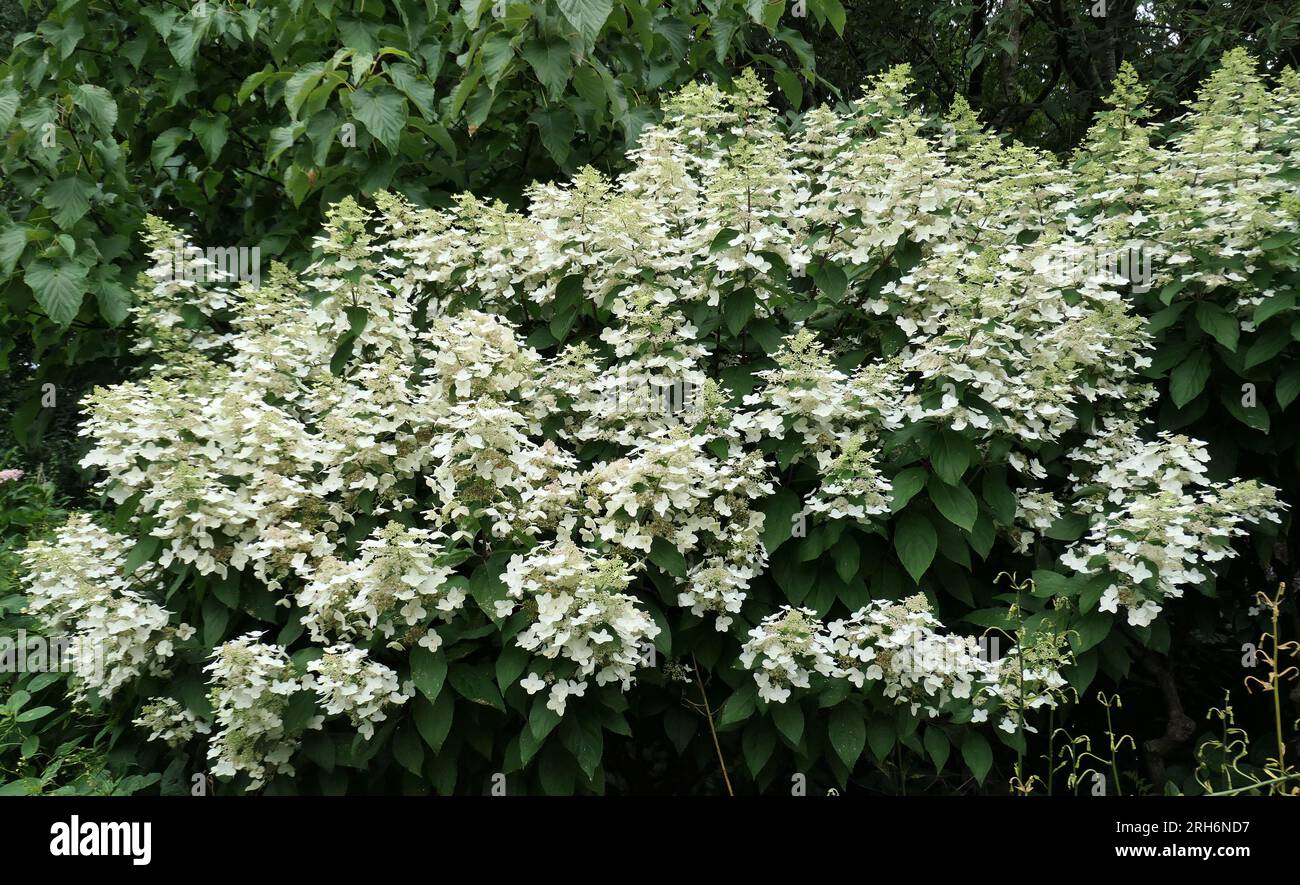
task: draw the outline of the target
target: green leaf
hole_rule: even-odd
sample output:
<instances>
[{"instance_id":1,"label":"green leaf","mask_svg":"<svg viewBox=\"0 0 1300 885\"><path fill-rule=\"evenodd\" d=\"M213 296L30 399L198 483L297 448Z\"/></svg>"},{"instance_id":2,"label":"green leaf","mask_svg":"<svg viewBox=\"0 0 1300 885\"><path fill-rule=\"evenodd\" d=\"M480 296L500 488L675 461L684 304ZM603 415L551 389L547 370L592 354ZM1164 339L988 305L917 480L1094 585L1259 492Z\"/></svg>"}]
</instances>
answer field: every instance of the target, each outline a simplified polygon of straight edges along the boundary
<instances>
[{"instance_id":1,"label":"green leaf","mask_svg":"<svg viewBox=\"0 0 1300 885\"><path fill-rule=\"evenodd\" d=\"M213 595L204 600L202 607L202 617L203 627L202 634L204 644L210 647L217 645L224 637L230 620L231 610Z\"/></svg>"},{"instance_id":2,"label":"green leaf","mask_svg":"<svg viewBox=\"0 0 1300 885\"><path fill-rule=\"evenodd\" d=\"M352 92L351 99L353 116L379 141L393 154L397 154L401 134L406 124L408 114L406 99L391 87L380 86L372 90Z\"/></svg>"},{"instance_id":3,"label":"green leaf","mask_svg":"<svg viewBox=\"0 0 1300 885\"><path fill-rule=\"evenodd\" d=\"M572 58L569 43L554 36L549 36L544 39L533 38L524 45L521 54L531 67L545 90L548 97L553 101L561 96L572 73Z\"/></svg>"},{"instance_id":4,"label":"green leaf","mask_svg":"<svg viewBox=\"0 0 1300 885\"><path fill-rule=\"evenodd\" d=\"M944 428L934 439L930 451L931 463L936 474L950 485L957 485L974 458L975 452L973 444L961 435Z\"/></svg>"},{"instance_id":5,"label":"green leaf","mask_svg":"<svg viewBox=\"0 0 1300 885\"><path fill-rule=\"evenodd\" d=\"M187 71L191 69L195 55L207 32L212 19L211 14L203 15L192 13L174 24L165 41L172 55L180 67Z\"/></svg>"},{"instance_id":6,"label":"green leaf","mask_svg":"<svg viewBox=\"0 0 1300 885\"><path fill-rule=\"evenodd\" d=\"M842 300L846 292L848 280L844 270L835 264L826 264L814 273L814 281L817 286L828 298L837 303Z\"/></svg>"},{"instance_id":7,"label":"green leaf","mask_svg":"<svg viewBox=\"0 0 1300 885\"><path fill-rule=\"evenodd\" d=\"M782 704L772 704L769 709L777 729L793 745L798 745L802 738L805 725L804 715L799 704L792 700Z\"/></svg>"},{"instance_id":8,"label":"green leaf","mask_svg":"<svg viewBox=\"0 0 1300 885\"><path fill-rule=\"evenodd\" d=\"M285 105L289 112L291 119L297 120L302 107L308 99L313 89L319 84L326 69L326 64L322 62L313 62L295 71L285 84L283 95Z\"/></svg>"},{"instance_id":9,"label":"green leaf","mask_svg":"<svg viewBox=\"0 0 1300 885\"><path fill-rule=\"evenodd\" d=\"M1240 329L1238 321L1220 306L1209 302L1200 302L1196 308L1196 318L1201 328L1213 337L1228 350L1236 352Z\"/></svg>"},{"instance_id":10,"label":"green leaf","mask_svg":"<svg viewBox=\"0 0 1300 885\"><path fill-rule=\"evenodd\" d=\"M527 666L531 656L529 652L521 648L512 642L507 642L496 662L496 673L497 683L503 694L518 680Z\"/></svg>"},{"instance_id":11,"label":"green leaf","mask_svg":"<svg viewBox=\"0 0 1300 885\"><path fill-rule=\"evenodd\" d=\"M821 0L822 9L837 35L843 35L847 17L845 9L839 0Z\"/></svg>"},{"instance_id":12,"label":"green leaf","mask_svg":"<svg viewBox=\"0 0 1300 885\"><path fill-rule=\"evenodd\" d=\"M867 733L868 743L874 757L878 760L884 760L893 748L897 738L895 724L892 720L884 719L873 719L867 723Z\"/></svg>"},{"instance_id":13,"label":"green leaf","mask_svg":"<svg viewBox=\"0 0 1300 885\"><path fill-rule=\"evenodd\" d=\"M27 242L27 228L20 226L13 226L5 229L0 235L0 275L6 275L12 272L25 249Z\"/></svg>"},{"instance_id":14,"label":"green leaf","mask_svg":"<svg viewBox=\"0 0 1300 885\"><path fill-rule=\"evenodd\" d=\"M828 736L833 749L841 761L851 770L865 748L867 737L867 729L861 711L850 704L840 704L832 710L828 724Z\"/></svg>"},{"instance_id":15,"label":"green leaf","mask_svg":"<svg viewBox=\"0 0 1300 885\"><path fill-rule=\"evenodd\" d=\"M174 127L165 131L154 139L150 152L150 159L155 168L161 168L175 153L177 147L189 139L191 133L186 129Z\"/></svg>"},{"instance_id":16,"label":"green leaf","mask_svg":"<svg viewBox=\"0 0 1300 885\"><path fill-rule=\"evenodd\" d=\"M1273 316L1282 311L1294 308L1296 303L1295 293L1290 291L1282 291L1274 294L1260 303L1256 308L1253 318L1255 325L1259 327Z\"/></svg>"},{"instance_id":17,"label":"green leaf","mask_svg":"<svg viewBox=\"0 0 1300 885\"><path fill-rule=\"evenodd\" d=\"M215 164L228 138L229 119L223 114L204 119L197 119L191 123L191 128L210 162Z\"/></svg>"},{"instance_id":18,"label":"green leaf","mask_svg":"<svg viewBox=\"0 0 1300 885\"><path fill-rule=\"evenodd\" d=\"M934 764L936 772L941 772L950 756L950 742L944 732L939 728L933 725L928 725L924 730L923 743L924 747Z\"/></svg>"},{"instance_id":19,"label":"green leaf","mask_svg":"<svg viewBox=\"0 0 1300 885\"><path fill-rule=\"evenodd\" d=\"M1110 632L1113 622L1112 614L1097 611L1082 616L1074 621L1070 627L1072 632L1070 638L1075 654L1081 654L1098 645Z\"/></svg>"},{"instance_id":20,"label":"green leaf","mask_svg":"<svg viewBox=\"0 0 1300 885\"><path fill-rule=\"evenodd\" d=\"M564 165L572 151L573 141L577 126L577 118L567 109L562 107L547 111L539 110L529 117L530 124L536 126L543 145L557 164Z\"/></svg>"},{"instance_id":21,"label":"green leaf","mask_svg":"<svg viewBox=\"0 0 1300 885\"><path fill-rule=\"evenodd\" d=\"M101 316L112 326L116 327L126 320L128 315L131 302L130 294L125 288L115 281L110 280L101 282L95 286L95 292Z\"/></svg>"},{"instance_id":22,"label":"green leaf","mask_svg":"<svg viewBox=\"0 0 1300 885\"><path fill-rule=\"evenodd\" d=\"M860 563L861 549L852 536L845 534L834 546L830 552L830 556L834 563L836 573L843 582L848 583L857 574Z\"/></svg>"},{"instance_id":23,"label":"green leaf","mask_svg":"<svg viewBox=\"0 0 1300 885\"><path fill-rule=\"evenodd\" d=\"M1172 373L1170 379L1170 391L1175 406L1181 408L1194 399L1203 389L1211 371L1211 358L1206 350L1198 350L1185 359Z\"/></svg>"},{"instance_id":24,"label":"green leaf","mask_svg":"<svg viewBox=\"0 0 1300 885\"><path fill-rule=\"evenodd\" d=\"M891 484L892 488L891 511L898 512L925 486L928 473L923 467L912 467L903 470L893 478Z\"/></svg>"},{"instance_id":25,"label":"green leaf","mask_svg":"<svg viewBox=\"0 0 1300 885\"><path fill-rule=\"evenodd\" d=\"M583 38L585 43L589 46L593 45L598 35L613 9L613 0L557 0L561 13Z\"/></svg>"},{"instance_id":26,"label":"green leaf","mask_svg":"<svg viewBox=\"0 0 1300 885\"><path fill-rule=\"evenodd\" d=\"M46 207L51 210L53 219L59 227L68 230L87 213L90 207L90 199L93 189L90 183L76 176L68 176L55 181L46 187L42 203Z\"/></svg>"},{"instance_id":27,"label":"green leaf","mask_svg":"<svg viewBox=\"0 0 1300 885\"><path fill-rule=\"evenodd\" d=\"M1032 596L1046 598L1069 595L1069 579L1059 573L1048 570L1034 570L1031 576L1034 587Z\"/></svg>"},{"instance_id":28,"label":"green leaf","mask_svg":"<svg viewBox=\"0 0 1300 885\"><path fill-rule=\"evenodd\" d=\"M963 740L961 749L963 760L978 782L982 784L991 768L993 759L992 750L986 738L979 731L969 730Z\"/></svg>"},{"instance_id":29,"label":"green leaf","mask_svg":"<svg viewBox=\"0 0 1300 885\"><path fill-rule=\"evenodd\" d=\"M1262 330L1259 336L1246 352L1244 362L1244 369L1248 370L1271 359L1291 344L1292 337L1291 333L1284 321L1280 321L1272 324Z\"/></svg>"},{"instance_id":30,"label":"green leaf","mask_svg":"<svg viewBox=\"0 0 1300 885\"><path fill-rule=\"evenodd\" d=\"M19 95L16 90L6 87L0 91L0 137L5 134L12 122L20 103Z\"/></svg>"},{"instance_id":31,"label":"green leaf","mask_svg":"<svg viewBox=\"0 0 1300 885\"><path fill-rule=\"evenodd\" d=\"M1276 382L1275 393L1278 402L1281 408L1286 409L1300 394L1300 365L1292 367L1281 374Z\"/></svg>"},{"instance_id":32,"label":"green leaf","mask_svg":"<svg viewBox=\"0 0 1300 885\"><path fill-rule=\"evenodd\" d=\"M59 61L65 60L70 56L85 34L84 26L80 18L72 17L66 21L59 22L48 20L41 23L37 30L58 52Z\"/></svg>"},{"instance_id":33,"label":"green leaf","mask_svg":"<svg viewBox=\"0 0 1300 885\"><path fill-rule=\"evenodd\" d=\"M973 528L978 516L978 503L974 495L963 485L950 485L937 477L931 477L927 485L927 490L931 500L940 513L948 520L959 527L968 531Z\"/></svg>"},{"instance_id":34,"label":"green leaf","mask_svg":"<svg viewBox=\"0 0 1300 885\"><path fill-rule=\"evenodd\" d=\"M37 302L53 322L66 326L77 316L87 287L86 283L87 269L82 265L69 261L53 264L39 260L29 265L23 279L34 293Z\"/></svg>"},{"instance_id":35,"label":"green leaf","mask_svg":"<svg viewBox=\"0 0 1300 885\"><path fill-rule=\"evenodd\" d=\"M755 777L759 775L765 765L771 757L776 745L776 734L767 722L759 720L752 723L746 728L742 737L742 751L751 774Z\"/></svg>"},{"instance_id":36,"label":"green leaf","mask_svg":"<svg viewBox=\"0 0 1300 885\"><path fill-rule=\"evenodd\" d=\"M116 102L109 91L100 86L81 83L74 92L74 104L86 113L96 130L105 137L111 137L112 131L118 118L118 108Z\"/></svg>"},{"instance_id":37,"label":"green leaf","mask_svg":"<svg viewBox=\"0 0 1300 885\"><path fill-rule=\"evenodd\" d=\"M724 306L724 318L729 332L734 336L738 336L743 330L753 314L755 305L755 297L753 292L747 289L743 289L727 295Z\"/></svg>"},{"instance_id":38,"label":"green leaf","mask_svg":"<svg viewBox=\"0 0 1300 885\"><path fill-rule=\"evenodd\" d=\"M410 651L410 659L413 681L417 690L431 702L436 701L444 685L448 671L448 665L445 656L431 652L422 646L417 645Z\"/></svg>"},{"instance_id":39,"label":"green leaf","mask_svg":"<svg viewBox=\"0 0 1300 885\"><path fill-rule=\"evenodd\" d=\"M43 718L53 712L55 708L51 706L39 706L25 710L17 715L16 721L20 723L25 723L34 721Z\"/></svg>"},{"instance_id":40,"label":"green leaf","mask_svg":"<svg viewBox=\"0 0 1300 885\"><path fill-rule=\"evenodd\" d=\"M450 730L454 712L454 702L450 695L444 695L435 703L431 703L423 697L418 696L413 700L414 719L416 727L424 741L435 753L439 752Z\"/></svg>"},{"instance_id":41,"label":"green leaf","mask_svg":"<svg viewBox=\"0 0 1300 885\"><path fill-rule=\"evenodd\" d=\"M422 767L424 759L424 753L421 743L421 738L417 731L407 724L403 724L397 729L392 742L394 757L402 767L418 777L422 776Z\"/></svg>"},{"instance_id":42,"label":"green leaf","mask_svg":"<svg viewBox=\"0 0 1300 885\"><path fill-rule=\"evenodd\" d=\"M494 91L514 57L514 48L509 38L502 34L493 34L482 44L479 55L479 61L485 76L485 83L489 91Z\"/></svg>"},{"instance_id":43,"label":"green leaf","mask_svg":"<svg viewBox=\"0 0 1300 885\"><path fill-rule=\"evenodd\" d=\"M684 578L687 573L687 565L686 561L678 549L669 541L660 537L654 537L648 559L668 574L678 578Z\"/></svg>"},{"instance_id":44,"label":"green leaf","mask_svg":"<svg viewBox=\"0 0 1300 885\"><path fill-rule=\"evenodd\" d=\"M763 510L765 516L763 532L764 545L769 554L773 552L792 536L794 516L801 510L802 505L799 498L792 490L782 488L766 501Z\"/></svg>"},{"instance_id":45,"label":"green leaf","mask_svg":"<svg viewBox=\"0 0 1300 885\"><path fill-rule=\"evenodd\" d=\"M718 712L717 727L722 728L745 720L754 712L756 701L757 691L755 683L751 680L747 680L744 684L731 695Z\"/></svg>"},{"instance_id":46,"label":"green leaf","mask_svg":"<svg viewBox=\"0 0 1300 885\"><path fill-rule=\"evenodd\" d=\"M526 731L521 734L520 746L521 762L526 765L545 742L549 735L561 721L560 716L547 706L547 697L538 697L532 702Z\"/></svg>"},{"instance_id":47,"label":"green leaf","mask_svg":"<svg viewBox=\"0 0 1300 885\"><path fill-rule=\"evenodd\" d=\"M485 666L481 667L458 663L449 669L448 680L457 693L471 702L485 706L490 706L505 713L505 705L492 677Z\"/></svg>"},{"instance_id":48,"label":"green leaf","mask_svg":"<svg viewBox=\"0 0 1300 885\"><path fill-rule=\"evenodd\" d=\"M895 548L904 567L915 582L919 583L922 577L932 562L938 545L937 535L933 526L925 515L909 510L900 517L895 528L894 537Z\"/></svg>"},{"instance_id":49,"label":"green leaf","mask_svg":"<svg viewBox=\"0 0 1300 885\"><path fill-rule=\"evenodd\" d=\"M998 522L1005 526L1009 526L1013 523L1018 506L1016 495L1010 488L1006 479L1005 472L1000 470L990 470L984 474L982 482L982 493L984 498Z\"/></svg>"},{"instance_id":50,"label":"green leaf","mask_svg":"<svg viewBox=\"0 0 1300 885\"><path fill-rule=\"evenodd\" d=\"M542 754L538 772L540 781L545 795L556 796L565 796L572 795L576 778L576 763L569 754L558 745L553 744Z\"/></svg>"}]
</instances>

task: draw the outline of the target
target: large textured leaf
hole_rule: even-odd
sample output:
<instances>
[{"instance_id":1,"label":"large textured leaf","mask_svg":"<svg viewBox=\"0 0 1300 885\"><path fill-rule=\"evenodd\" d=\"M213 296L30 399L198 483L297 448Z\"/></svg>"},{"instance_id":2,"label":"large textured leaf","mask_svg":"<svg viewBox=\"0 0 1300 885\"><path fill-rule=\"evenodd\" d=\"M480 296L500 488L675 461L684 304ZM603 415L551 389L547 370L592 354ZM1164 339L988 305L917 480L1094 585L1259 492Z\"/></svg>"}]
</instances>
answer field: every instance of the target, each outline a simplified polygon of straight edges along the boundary
<instances>
[{"instance_id":1,"label":"large textured leaf","mask_svg":"<svg viewBox=\"0 0 1300 885\"><path fill-rule=\"evenodd\" d=\"M83 84L78 86L74 93L74 104L84 112L101 135L110 136L118 118L118 108L116 102L106 88L95 85Z\"/></svg>"},{"instance_id":2,"label":"large textured leaf","mask_svg":"<svg viewBox=\"0 0 1300 885\"><path fill-rule=\"evenodd\" d=\"M401 134L407 120L407 106L405 97L389 87L380 87L372 91L357 91L352 94L352 110L355 117L378 140L392 153L397 152Z\"/></svg>"},{"instance_id":3,"label":"large textured leaf","mask_svg":"<svg viewBox=\"0 0 1300 885\"><path fill-rule=\"evenodd\" d=\"M68 176L55 181L46 188L42 202L45 207L51 210L54 221L63 229L69 229L86 214L90 206L89 199L93 189L90 183L76 176Z\"/></svg>"},{"instance_id":4,"label":"large textured leaf","mask_svg":"<svg viewBox=\"0 0 1300 885\"><path fill-rule=\"evenodd\" d=\"M16 90L7 88L0 91L0 135L5 134L13 120L19 105L19 96Z\"/></svg>"},{"instance_id":5,"label":"large textured leaf","mask_svg":"<svg viewBox=\"0 0 1300 885\"><path fill-rule=\"evenodd\" d=\"M613 9L612 0L558 0L558 5L563 15L583 37L588 46L594 44L596 38Z\"/></svg>"},{"instance_id":6,"label":"large textured leaf","mask_svg":"<svg viewBox=\"0 0 1300 885\"><path fill-rule=\"evenodd\" d=\"M52 320L63 325L69 324L76 316L87 288L86 282L87 270L84 266L68 261L56 264L39 261L29 266L24 278L26 283L31 287L38 303Z\"/></svg>"},{"instance_id":7,"label":"large textured leaf","mask_svg":"<svg viewBox=\"0 0 1300 885\"><path fill-rule=\"evenodd\" d=\"M27 229L21 226L14 226L5 229L0 235L0 274L8 274L12 272L25 248L27 241Z\"/></svg>"},{"instance_id":8,"label":"large textured leaf","mask_svg":"<svg viewBox=\"0 0 1300 885\"><path fill-rule=\"evenodd\" d=\"M553 37L545 40L537 39L530 40L523 48L522 55L532 68L549 97L554 101L561 95L569 79L572 69L572 60L569 44L565 41Z\"/></svg>"},{"instance_id":9,"label":"large textured leaf","mask_svg":"<svg viewBox=\"0 0 1300 885\"><path fill-rule=\"evenodd\" d=\"M197 119L191 124L191 128L210 162L215 163L219 156L228 138L229 119L223 114L208 118Z\"/></svg>"}]
</instances>

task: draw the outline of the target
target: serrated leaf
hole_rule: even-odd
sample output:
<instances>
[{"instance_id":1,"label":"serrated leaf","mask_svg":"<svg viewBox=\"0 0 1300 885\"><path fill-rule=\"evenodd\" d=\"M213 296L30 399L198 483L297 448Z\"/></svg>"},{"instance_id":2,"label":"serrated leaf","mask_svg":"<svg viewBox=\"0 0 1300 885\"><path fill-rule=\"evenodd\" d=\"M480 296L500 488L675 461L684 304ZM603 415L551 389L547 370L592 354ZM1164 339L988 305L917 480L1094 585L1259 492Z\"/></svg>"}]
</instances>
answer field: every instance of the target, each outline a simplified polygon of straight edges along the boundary
<instances>
[{"instance_id":1,"label":"serrated leaf","mask_svg":"<svg viewBox=\"0 0 1300 885\"><path fill-rule=\"evenodd\" d=\"M401 134L407 121L407 106L405 98L391 87L381 86L371 91L355 91L351 95L353 116L379 141L393 154L397 153Z\"/></svg>"},{"instance_id":2,"label":"serrated leaf","mask_svg":"<svg viewBox=\"0 0 1300 885\"><path fill-rule=\"evenodd\" d=\"M51 319L61 325L69 325L77 315L87 288L86 282L87 268L71 261L54 264L38 260L29 266L24 276L24 280L34 293L37 302Z\"/></svg>"},{"instance_id":3,"label":"serrated leaf","mask_svg":"<svg viewBox=\"0 0 1300 885\"><path fill-rule=\"evenodd\" d=\"M94 190L90 183L76 176L67 176L51 183L46 187L42 202L44 206L51 210L53 219L59 227L68 230L87 213L90 207L90 197Z\"/></svg>"},{"instance_id":4,"label":"serrated leaf","mask_svg":"<svg viewBox=\"0 0 1300 885\"><path fill-rule=\"evenodd\" d=\"M557 0L559 9L567 21L576 29L588 46L593 45L598 35L613 9L613 0Z\"/></svg>"},{"instance_id":5,"label":"serrated leaf","mask_svg":"<svg viewBox=\"0 0 1300 885\"><path fill-rule=\"evenodd\" d=\"M111 93L103 87L89 84L81 84L75 90L73 96L75 105L86 113L95 129L103 136L110 137L118 118L118 107Z\"/></svg>"},{"instance_id":6,"label":"serrated leaf","mask_svg":"<svg viewBox=\"0 0 1300 885\"><path fill-rule=\"evenodd\" d=\"M17 91L9 88L0 91L0 137L6 133L16 114L20 101Z\"/></svg>"},{"instance_id":7,"label":"serrated leaf","mask_svg":"<svg viewBox=\"0 0 1300 885\"><path fill-rule=\"evenodd\" d=\"M151 162L155 168L161 168L167 160L173 156L178 146L189 139L191 133L186 129L174 127L165 131L155 138L150 151Z\"/></svg>"},{"instance_id":8,"label":"serrated leaf","mask_svg":"<svg viewBox=\"0 0 1300 885\"><path fill-rule=\"evenodd\" d=\"M0 232L0 274L5 275L11 273L18 262L27 244L27 229L22 226L11 226Z\"/></svg>"},{"instance_id":9,"label":"serrated leaf","mask_svg":"<svg viewBox=\"0 0 1300 885\"><path fill-rule=\"evenodd\" d=\"M202 119L196 119L190 126L210 162L215 164L228 138L229 120L223 113L213 117Z\"/></svg>"}]
</instances>

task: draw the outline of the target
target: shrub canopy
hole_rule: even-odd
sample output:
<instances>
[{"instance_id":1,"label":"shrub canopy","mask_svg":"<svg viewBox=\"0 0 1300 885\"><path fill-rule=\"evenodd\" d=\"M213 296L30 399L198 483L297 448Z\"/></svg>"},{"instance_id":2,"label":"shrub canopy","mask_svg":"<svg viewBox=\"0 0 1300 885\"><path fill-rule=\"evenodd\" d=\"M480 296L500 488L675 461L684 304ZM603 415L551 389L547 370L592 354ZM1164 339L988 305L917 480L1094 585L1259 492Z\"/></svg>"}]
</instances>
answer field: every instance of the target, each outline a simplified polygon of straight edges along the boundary
<instances>
[{"instance_id":1,"label":"shrub canopy","mask_svg":"<svg viewBox=\"0 0 1300 885\"><path fill-rule=\"evenodd\" d=\"M845 779L868 745L878 759L898 744L943 766L953 745L978 779L989 772L991 735L1022 751L1036 714L1142 647L1168 645L1167 613L1188 588L1212 589L1208 566L1233 555L1232 538L1280 519L1274 490L1253 481L1213 482L1203 443L1150 427L1149 337L1128 304L1132 288L1218 282L1186 267L1184 248L1254 258L1270 237L1296 232L1294 195L1264 168L1246 184L1222 169L1238 138L1294 137L1296 77L1244 105L1217 97L1235 75L1231 58L1197 113L1239 119L1236 130L1193 121L1184 140L1156 151L1106 117L1073 165L986 133L962 102L938 120L909 108L906 68L879 77L847 114L816 109L793 131L778 121L752 74L730 91L689 85L642 136L632 170L613 181L588 168L569 182L533 186L526 214L464 195L448 211L420 208L393 193L335 205L306 274L276 264L259 287L225 285L169 225L148 222L153 263L134 307L150 368L137 380L94 392L85 429L113 519L74 515L59 536L28 551L33 608L74 635L82 696L131 711L145 736L172 746L176 767L206 755L215 773L245 789L318 768L322 785L483 790L495 771L550 792L605 788L604 735L663 729L679 753L711 753L682 702L688 692L727 698L715 722L760 786L794 770ZM1124 245L1137 233L1170 249L1149 281L1090 266L1079 256ZM1146 205L1113 214L1105 184L1114 174L1150 176ZM1014 640L1000 659L981 651L978 630Z\"/></svg>"}]
</instances>

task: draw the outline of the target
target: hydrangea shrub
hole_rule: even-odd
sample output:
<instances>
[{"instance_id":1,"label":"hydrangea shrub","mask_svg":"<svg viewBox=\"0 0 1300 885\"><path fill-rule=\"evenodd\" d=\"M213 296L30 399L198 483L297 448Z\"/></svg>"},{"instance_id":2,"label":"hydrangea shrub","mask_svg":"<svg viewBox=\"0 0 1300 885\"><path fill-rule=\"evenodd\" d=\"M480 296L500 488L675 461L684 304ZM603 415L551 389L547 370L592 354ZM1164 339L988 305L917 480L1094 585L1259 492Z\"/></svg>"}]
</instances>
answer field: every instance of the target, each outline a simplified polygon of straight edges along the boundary
<instances>
[{"instance_id":1,"label":"hydrangea shrub","mask_svg":"<svg viewBox=\"0 0 1300 885\"><path fill-rule=\"evenodd\" d=\"M846 113L820 108L788 126L751 75L729 92L697 84L669 101L664 124L645 130L629 173L610 181L589 168L567 183L533 186L526 214L464 195L450 211L425 210L390 192L334 206L307 273L275 266L258 289L175 272L182 236L160 220L148 224L154 268L141 283L135 310L147 372L90 397L85 428L109 513L74 515L59 534L27 552L33 610L88 650L77 682L82 698L131 713L120 742L150 745L172 774L208 769L229 790L271 789L603 792L615 745L668 741L677 755L768 790L799 773L837 782L897 751L987 777L996 740L1021 751L1041 709L1064 702L1097 672L1123 673L1133 647L1168 643L1167 616L1185 592L1213 592L1213 568L1248 529L1278 523L1283 506L1268 485L1212 481L1202 443L1151 427L1150 339L1130 300L1131 280L1106 271L1062 279L1060 259L1095 245L1096 170L997 139L961 103L936 120L910 107L906 68L879 77ZM1294 216L1261 214L1256 236L1294 224ZM89 650L107 650L107 666L89 667Z\"/></svg>"}]
</instances>

